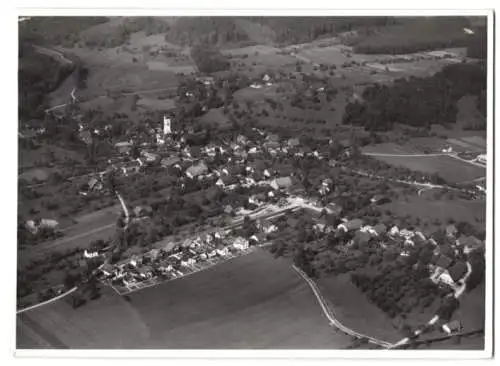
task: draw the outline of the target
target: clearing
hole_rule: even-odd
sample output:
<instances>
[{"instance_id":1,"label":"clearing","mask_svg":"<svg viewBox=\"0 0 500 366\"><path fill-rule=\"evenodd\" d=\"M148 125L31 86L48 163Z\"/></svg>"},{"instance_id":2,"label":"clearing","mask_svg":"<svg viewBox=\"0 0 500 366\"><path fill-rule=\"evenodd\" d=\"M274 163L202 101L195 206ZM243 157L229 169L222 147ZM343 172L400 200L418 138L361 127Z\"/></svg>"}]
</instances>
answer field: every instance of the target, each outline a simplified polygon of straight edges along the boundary
<instances>
[{"instance_id":1,"label":"clearing","mask_svg":"<svg viewBox=\"0 0 500 366\"><path fill-rule=\"evenodd\" d=\"M98 349L129 348L142 349L146 348L155 349L163 348L218 349L222 348L237 349L338 349L348 344L351 338L337 333L330 327L309 287L285 260L275 260L266 251L259 251L195 274L129 295L129 302L106 288L102 297L74 310L65 300L59 301L22 314L17 319L22 322L21 333L18 337L18 348L27 343L24 339L24 323L34 323L44 332L37 332L45 341L64 344L68 348Z\"/></svg>"}]
</instances>

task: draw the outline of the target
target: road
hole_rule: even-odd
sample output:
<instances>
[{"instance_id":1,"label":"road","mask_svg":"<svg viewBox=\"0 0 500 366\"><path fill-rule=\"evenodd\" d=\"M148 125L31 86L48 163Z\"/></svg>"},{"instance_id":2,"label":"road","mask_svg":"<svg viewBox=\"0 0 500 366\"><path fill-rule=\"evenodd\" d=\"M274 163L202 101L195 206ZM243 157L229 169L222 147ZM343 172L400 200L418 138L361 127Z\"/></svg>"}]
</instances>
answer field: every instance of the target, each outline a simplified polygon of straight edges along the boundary
<instances>
[{"instance_id":1,"label":"road","mask_svg":"<svg viewBox=\"0 0 500 366\"><path fill-rule=\"evenodd\" d=\"M68 64L73 64L73 61L67 58L60 52L56 50L40 46L34 45L34 49L38 52L54 58Z\"/></svg>"},{"instance_id":2,"label":"road","mask_svg":"<svg viewBox=\"0 0 500 366\"><path fill-rule=\"evenodd\" d=\"M370 343L378 345L385 348L390 348L394 346L393 344L385 341L381 340L362 334L351 329L342 324L339 320L334 317L333 313L327 304L322 295L315 282L310 278L300 269L293 264L292 267L307 283L310 287L318 302L321 307L324 314L329 321L330 325L337 328L347 334L354 337L367 339Z\"/></svg>"}]
</instances>

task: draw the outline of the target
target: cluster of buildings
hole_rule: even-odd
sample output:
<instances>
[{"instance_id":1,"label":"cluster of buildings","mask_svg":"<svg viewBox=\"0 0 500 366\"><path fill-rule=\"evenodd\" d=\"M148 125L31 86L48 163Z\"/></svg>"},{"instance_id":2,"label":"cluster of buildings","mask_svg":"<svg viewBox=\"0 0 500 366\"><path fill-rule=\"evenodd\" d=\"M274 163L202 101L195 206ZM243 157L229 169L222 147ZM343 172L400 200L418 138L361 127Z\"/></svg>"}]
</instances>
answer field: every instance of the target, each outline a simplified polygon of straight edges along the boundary
<instances>
[{"instance_id":1,"label":"cluster of buildings","mask_svg":"<svg viewBox=\"0 0 500 366\"><path fill-rule=\"evenodd\" d=\"M456 237L458 231L454 225L448 225L446 228L446 235L445 240L441 243L436 242L434 238L428 237L418 230L401 229L396 226L389 228L381 222L374 226L364 225L362 219L357 219L347 220L337 226L337 232L347 233L350 232L354 235L347 246L356 245L360 247L367 244L372 238L384 238L378 242L384 249L388 247L396 247L401 249L400 256L404 257L409 255L411 248L418 244L423 244L430 243L434 248L433 255L429 265L430 277L432 281L446 285L451 287L455 292L462 291L466 279L471 270L464 256L475 250L484 248L484 242L472 236L463 236Z\"/></svg>"},{"instance_id":2,"label":"cluster of buildings","mask_svg":"<svg viewBox=\"0 0 500 366\"><path fill-rule=\"evenodd\" d=\"M267 234L278 229L273 225L262 225L258 225L259 232L248 239L233 235L230 230L215 232L189 239L178 245L172 247L171 243L167 244L164 249L154 249L141 256L137 256L115 264L105 263L99 267L98 274L103 282L114 286L131 287L145 281L162 281L174 279L221 261L246 253L250 248L264 242ZM94 254L85 252L85 258L93 258Z\"/></svg>"}]
</instances>

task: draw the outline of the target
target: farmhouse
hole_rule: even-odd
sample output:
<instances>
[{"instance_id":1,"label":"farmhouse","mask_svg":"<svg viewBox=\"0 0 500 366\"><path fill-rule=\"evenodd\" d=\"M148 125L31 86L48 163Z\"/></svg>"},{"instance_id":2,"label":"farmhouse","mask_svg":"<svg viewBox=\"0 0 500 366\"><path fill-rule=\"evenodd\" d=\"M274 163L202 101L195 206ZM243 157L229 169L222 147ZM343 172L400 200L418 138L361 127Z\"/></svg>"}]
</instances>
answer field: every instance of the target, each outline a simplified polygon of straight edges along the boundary
<instances>
[{"instance_id":1,"label":"farmhouse","mask_svg":"<svg viewBox=\"0 0 500 366\"><path fill-rule=\"evenodd\" d=\"M339 230L341 230L347 232L353 230L357 230L361 228L363 224L363 221L360 219L354 219L341 224L339 224L337 228Z\"/></svg>"},{"instance_id":2,"label":"farmhouse","mask_svg":"<svg viewBox=\"0 0 500 366\"><path fill-rule=\"evenodd\" d=\"M486 164L487 162L487 155L483 154L479 155L476 158L477 161L483 164Z\"/></svg>"},{"instance_id":3,"label":"farmhouse","mask_svg":"<svg viewBox=\"0 0 500 366\"><path fill-rule=\"evenodd\" d=\"M373 231L375 232L377 236L381 236L380 235L387 232L387 228L385 224L381 223L379 223L373 227Z\"/></svg>"},{"instance_id":4,"label":"farmhouse","mask_svg":"<svg viewBox=\"0 0 500 366\"><path fill-rule=\"evenodd\" d=\"M202 161L197 164L190 167L186 170L186 176L191 179L192 179L198 176L207 172L208 168L204 161Z\"/></svg>"},{"instance_id":5,"label":"farmhouse","mask_svg":"<svg viewBox=\"0 0 500 366\"><path fill-rule=\"evenodd\" d=\"M467 272L468 271L467 266L464 262L460 261L456 263L448 269L450 276L454 282L457 282L465 276Z\"/></svg>"},{"instance_id":6,"label":"farmhouse","mask_svg":"<svg viewBox=\"0 0 500 366\"><path fill-rule=\"evenodd\" d=\"M162 159L160 165L166 168L172 166L181 161L181 158L177 156L171 156Z\"/></svg>"},{"instance_id":7,"label":"farmhouse","mask_svg":"<svg viewBox=\"0 0 500 366\"><path fill-rule=\"evenodd\" d=\"M450 335L450 334L457 333L461 331L462 331L463 327L460 321L458 320L456 320L449 323L443 325L442 328L444 332Z\"/></svg>"},{"instance_id":8,"label":"farmhouse","mask_svg":"<svg viewBox=\"0 0 500 366\"><path fill-rule=\"evenodd\" d=\"M358 231L357 231L354 237L353 242L359 246L367 244L371 238L370 234L368 232Z\"/></svg>"},{"instance_id":9,"label":"farmhouse","mask_svg":"<svg viewBox=\"0 0 500 366\"><path fill-rule=\"evenodd\" d=\"M281 177L276 179L271 183L271 187L276 190L285 189L289 189L292 187L293 183L291 177Z\"/></svg>"}]
</instances>

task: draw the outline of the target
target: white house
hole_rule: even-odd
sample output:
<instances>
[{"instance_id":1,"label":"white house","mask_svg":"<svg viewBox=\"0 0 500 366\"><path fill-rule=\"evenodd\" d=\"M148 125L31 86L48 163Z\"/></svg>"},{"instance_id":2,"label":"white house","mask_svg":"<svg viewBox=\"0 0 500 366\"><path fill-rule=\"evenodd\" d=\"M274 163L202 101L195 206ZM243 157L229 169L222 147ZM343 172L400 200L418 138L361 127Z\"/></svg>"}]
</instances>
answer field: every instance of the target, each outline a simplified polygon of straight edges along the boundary
<instances>
[{"instance_id":1,"label":"white house","mask_svg":"<svg viewBox=\"0 0 500 366\"><path fill-rule=\"evenodd\" d=\"M171 133L171 119L169 118L165 115L164 117L163 126L163 131L164 135L170 135Z\"/></svg>"},{"instance_id":2,"label":"white house","mask_svg":"<svg viewBox=\"0 0 500 366\"><path fill-rule=\"evenodd\" d=\"M399 234L399 228L397 226L393 226L389 231L389 235L394 236Z\"/></svg>"},{"instance_id":3,"label":"white house","mask_svg":"<svg viewBox=\"0 0 500 366\"><path fill-rule=\"evenodd\" d=\"M483 164L486 164L487 162L487 155L485 154L480 154L482 155L478 155L476 158L477 161Z\"/></svg>"}]
</instances>

